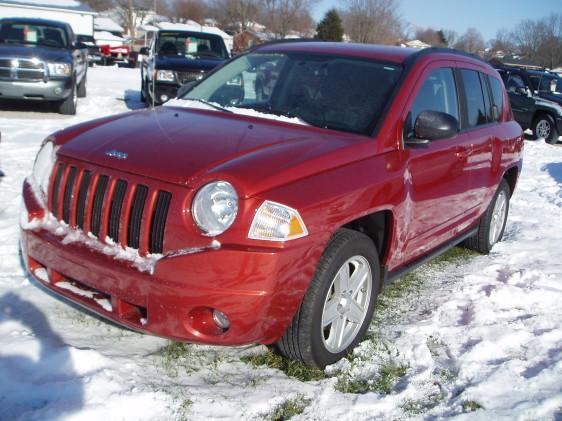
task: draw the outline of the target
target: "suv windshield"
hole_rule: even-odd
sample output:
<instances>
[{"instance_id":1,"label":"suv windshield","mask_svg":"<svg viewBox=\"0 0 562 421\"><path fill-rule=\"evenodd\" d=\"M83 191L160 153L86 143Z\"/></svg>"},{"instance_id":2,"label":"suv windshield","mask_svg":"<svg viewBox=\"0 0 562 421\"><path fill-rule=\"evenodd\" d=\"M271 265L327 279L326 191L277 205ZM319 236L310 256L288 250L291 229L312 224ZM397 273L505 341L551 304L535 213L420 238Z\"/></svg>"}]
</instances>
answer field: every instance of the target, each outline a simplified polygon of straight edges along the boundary
<instances>
[{"instance_id":1,"label":"suv windshield","mask_svg":"<svg viewBox=\"0 0 562 421\"><path fill-rule=\"evenodd\" d=\"M180 56L193 59L202 58L211 58L227 59L228 55L223 42L222 38L216 35L200 33L180 32L159 32L156 48L156 53L161 56Z\"/></svg>"},{"instance_id":2,"label":"suv windshield","mask_svg":"<svg viewBox=\"0 0 562 421\"><path fill-rule=\"evenodd\" d=\"M377 123L401 72L400 66L362 59L299 53L249 53L234 60L201 82L185 95L182 99L203 101L215 103L232 111L243 108L256 110L261 113L297 118L313 126L364 134L369 134Z\"/></svg>"},{"instance_id":3,"label":"suv windshield","mask_svg":"<svg viewBox=\"0 0 562 421\"><path fill-rule=\"evenodd\" d=\"M58 48L67 48L68 42L64 29L60 27L42 24L28 24L13 22L0 23L0 42L5 43L25 44Z\"/></svg>"}]
</instances>

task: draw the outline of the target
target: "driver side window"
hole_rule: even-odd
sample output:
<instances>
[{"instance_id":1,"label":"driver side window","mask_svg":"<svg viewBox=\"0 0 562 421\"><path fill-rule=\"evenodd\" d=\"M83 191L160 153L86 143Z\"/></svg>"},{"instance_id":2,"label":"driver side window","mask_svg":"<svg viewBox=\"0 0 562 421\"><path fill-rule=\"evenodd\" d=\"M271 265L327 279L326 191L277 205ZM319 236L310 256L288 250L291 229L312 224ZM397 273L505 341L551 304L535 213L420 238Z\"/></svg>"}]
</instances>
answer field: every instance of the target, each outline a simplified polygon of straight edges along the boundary
<instances>
[{"instance_id":1,"label":"driver side window","mask_svg":"<svg viewBox=\"0 0 562 421\"><path fill-rule=\"evenodd\" d=\"M448 114L459 120L459 116L458 101L454 76L452 68L440 68L432 71L425 81L418 93L410 111L410 117L407 137L410 138L414 136L413 129L417 118L422 111L436 111Z\"/></svg>"}]
</instances>

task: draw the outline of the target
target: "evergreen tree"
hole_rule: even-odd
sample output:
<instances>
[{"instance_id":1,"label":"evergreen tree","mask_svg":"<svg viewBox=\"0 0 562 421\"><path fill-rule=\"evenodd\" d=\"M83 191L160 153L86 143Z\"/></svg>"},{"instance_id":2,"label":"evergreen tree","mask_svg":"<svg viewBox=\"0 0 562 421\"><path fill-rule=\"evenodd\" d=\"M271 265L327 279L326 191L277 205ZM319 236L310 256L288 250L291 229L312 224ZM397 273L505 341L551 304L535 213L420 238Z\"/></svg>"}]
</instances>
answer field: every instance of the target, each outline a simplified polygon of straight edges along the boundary
<instances>
[{"instance_id":1,"label":"evergreen tree","mask_svg":"<svg viewBox=\"0 0 562 421\"><path fill-rule=\"evenodd\" d=\"M330 9L326 14L322 21L318 24L317 29L316 39L328 41L336 41L341 42L343 39L344 30L343 28L342 21L336 10L337 9Z\"/></svg>"}]
</instances>

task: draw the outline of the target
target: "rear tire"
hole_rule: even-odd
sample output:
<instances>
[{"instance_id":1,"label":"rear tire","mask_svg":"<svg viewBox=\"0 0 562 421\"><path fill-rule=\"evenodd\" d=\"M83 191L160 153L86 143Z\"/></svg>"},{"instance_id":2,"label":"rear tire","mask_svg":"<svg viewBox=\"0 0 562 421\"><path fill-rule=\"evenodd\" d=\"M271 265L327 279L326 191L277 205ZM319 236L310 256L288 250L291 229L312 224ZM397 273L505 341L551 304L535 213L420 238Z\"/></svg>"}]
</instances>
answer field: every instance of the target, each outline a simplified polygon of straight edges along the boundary
<instances>
[{"instance_id":1,"label":"rear tire","mask_svg":"<svg viewBox=\"0 0 562 421\"><path fill-rule=\"evenodd\" d=\"M64 100L59 104L58 110L60 114L67 115L75 115L77 107L77 86L74 80L72 87L72 91L71 95Z\"/></svg>"},{"instance_id":2,"label":"rear tire","mask_svg":"<svg viewBox=\"0 0 562 421\"><path fill-rule=\"evenodd\" d=\"M559 134L558 134L555 121L550 115L546 114L542 114L537 117L533 123L532 128L535 139L539 139L544 138L547 143L552 144L557 144Z\"/></svg>"},{"instance_id":3,"label":"rear tire","mask_svg":"<svg viewBox=\"0 0 562 421\"><path fill-rule=\"evenodd\" d=\"M502 180L492 200L483 216L481 218L476 234L465 241L465 246L482 254L489 254L494 244L500 241L503 235L509 210L510 188L505 179Z\"/></svg>"},{"instance_id":4,"label":"rear tire","mask_svg":"<svg viewBox=\"0 0 562 421\"><path fill-rule=\"evenodd\" d=\"M272 348L285 357L303 362L308 365L322 368L339 360L349 354L363 337L368 328L372 318L376 298L380 288L379 258L376 249L370 238L363 234L347 229L340 229L333 237L322 256L315 274L299 308L285 334Z\"/></svg>"}]
</instances>

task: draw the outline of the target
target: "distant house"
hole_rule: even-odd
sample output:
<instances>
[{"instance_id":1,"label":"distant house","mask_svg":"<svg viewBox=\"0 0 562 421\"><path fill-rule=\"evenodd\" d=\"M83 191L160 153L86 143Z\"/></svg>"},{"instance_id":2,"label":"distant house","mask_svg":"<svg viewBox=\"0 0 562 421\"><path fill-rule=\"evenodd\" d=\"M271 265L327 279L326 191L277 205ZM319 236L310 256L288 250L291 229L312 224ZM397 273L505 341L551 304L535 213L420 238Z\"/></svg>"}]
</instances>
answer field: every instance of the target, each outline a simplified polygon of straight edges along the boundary
<instances>
[{"instance_id":1,"label":"distant house","mask_svg":"<svg viewBox=\"0 0 562 421\"><path fill-rule=\"evenodd\" d=\"M521 58L519 56L508 55L501 57L494 57L489 60L490 64L495 67L501 67L505 66L522 68L534 70L542 70L543 68L542 66L538 65L527 59Z\"/></svg>"},{"instance_id":2,"label":"distant house","mask_svg":"<svg viewBox=\"0 0 562 421\"><path fill-rule=\"evenodd\" d=\"M264 32L258 32L251 30L247 29L233 36L233 41L234 45L233 52L240 53L249 49L255 46L274 39L274 35L270 33Z\"/></svg>"}]
</instances>

